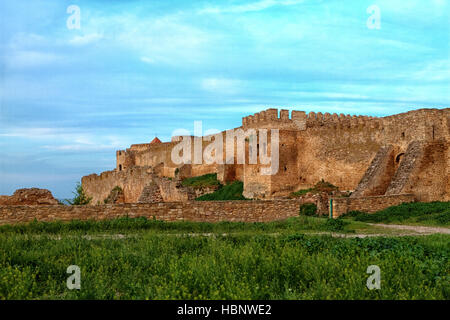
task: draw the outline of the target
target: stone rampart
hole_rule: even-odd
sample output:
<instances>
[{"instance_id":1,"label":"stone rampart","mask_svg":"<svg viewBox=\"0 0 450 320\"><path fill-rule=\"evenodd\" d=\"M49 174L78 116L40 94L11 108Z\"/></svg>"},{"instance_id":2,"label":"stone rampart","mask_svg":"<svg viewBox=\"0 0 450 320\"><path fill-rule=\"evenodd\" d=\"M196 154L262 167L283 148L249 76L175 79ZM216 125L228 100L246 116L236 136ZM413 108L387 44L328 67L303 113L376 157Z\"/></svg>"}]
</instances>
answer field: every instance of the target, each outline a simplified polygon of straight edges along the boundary
<instances>
[{"instance_id":1,"label":"stone rampart","mask_svg":"<svg viewBox=\"0 0 450 320\"><path fill-rule=\"evenodd\" d=\"M377 211L382 210L388 207L398 205L402 203L415 202L415 197L411 194L399 194L401 195L379 196L375 196L355 198L341 197L343 198L332 198L332 214L333 218L336 218L351 211L359 211L363 212L372 213Z\"/></svg>"}]
</instances>

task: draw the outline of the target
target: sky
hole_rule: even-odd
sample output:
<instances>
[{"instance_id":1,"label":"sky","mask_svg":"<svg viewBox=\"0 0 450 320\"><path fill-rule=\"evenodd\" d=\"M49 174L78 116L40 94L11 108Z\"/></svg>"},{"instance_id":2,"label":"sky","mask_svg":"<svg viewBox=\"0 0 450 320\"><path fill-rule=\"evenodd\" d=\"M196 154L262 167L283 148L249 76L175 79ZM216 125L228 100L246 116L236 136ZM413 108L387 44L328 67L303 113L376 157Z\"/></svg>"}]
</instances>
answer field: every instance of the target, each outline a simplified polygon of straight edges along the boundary
<instances>
[{"instance_id":1,"label":"sky","mask_svg":"<svg viewBox=\"0 0 450 320\"><path fill-rule=\"evenodd\" d=\"M384 116L420 108L449 108L450 62L449 57L450 13L449 0L355 0L349 1L327 0L172 1L66 0L0 0L0 190L0 194L12 194L16 188L31 187L48 188L58 198L69 198L83 175L115 169L115 151L124 149L135 143L148 143L156 136L168 142L175 129L193 130L194 121L202 121L204 129L224 130L240 126L242 117L269 108L364 115Z\"/></svg>"}]
</instances>

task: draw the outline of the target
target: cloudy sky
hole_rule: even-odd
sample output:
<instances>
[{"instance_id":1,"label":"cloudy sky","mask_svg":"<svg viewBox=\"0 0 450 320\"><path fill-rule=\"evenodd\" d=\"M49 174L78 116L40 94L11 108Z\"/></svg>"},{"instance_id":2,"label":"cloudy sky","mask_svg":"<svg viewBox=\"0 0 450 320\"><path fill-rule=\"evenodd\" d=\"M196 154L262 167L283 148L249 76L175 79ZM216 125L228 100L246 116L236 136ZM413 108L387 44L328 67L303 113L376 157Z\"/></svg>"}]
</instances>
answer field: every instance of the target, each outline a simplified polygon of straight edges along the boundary
<instances>
[{"instance_id":1,"label":"cloudy sky","mask_svg":"<svg viewBox=\"0 0 450 320\"><path fill-rule=\"evenodd\" d=\"M0 194L11 194L17 187L47 187L58 198L70 197L76 183L83 175L115 168L115 150L124 149L133 143L150 142L156 134L163 140L169 140L172 132L180 127L192 130L194 120L202 120L204 129L225 129L239 126L243 116L271 107L300 110L383 116L419 108L449 108L450 63L449 58L449 3L445 0L362 0L346 1L330 0L168 1L32 0L0 0L0 148ZM67 9L71 4L80 8L80 29L76 28L76 12Z\"/></svg>"}]
</instances>

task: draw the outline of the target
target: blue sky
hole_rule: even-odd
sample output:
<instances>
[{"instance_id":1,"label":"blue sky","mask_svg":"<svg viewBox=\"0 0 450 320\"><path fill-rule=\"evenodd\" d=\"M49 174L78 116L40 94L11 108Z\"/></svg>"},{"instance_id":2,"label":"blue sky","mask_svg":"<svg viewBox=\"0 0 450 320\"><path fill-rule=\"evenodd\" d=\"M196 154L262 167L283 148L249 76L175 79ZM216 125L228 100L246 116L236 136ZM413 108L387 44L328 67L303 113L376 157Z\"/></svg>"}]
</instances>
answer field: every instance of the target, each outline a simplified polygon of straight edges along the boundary
<instances>
[{"instance_id":1,"label":"blue sky","mask_svg":"<svg viewBox=\"0 0 450 320\"><path fill-rule=\"evenodd\" d=\"M350 1L324 0L176 1L102 1L0 0L0 147L3 152L0 161L0 194L10 194L19 187L47 187L58 198L71 197L75 184L83 175L113 169L115 165L115 150L124 149L131 144L149 142L156 134L166 142L176 128L193 129L193 120L202 120L204 129L224 129L240 126L241 117L271 107L300 110L383 116L419 108L449 108L450 71L449 52L449 2L444 0L417 1L391 0ZM68 5L80 6L81 29L67 29ZM367 21L371 15L366 9L374 4L380 9L380 29L368 28Z\"/></svg>"}]
</instances>

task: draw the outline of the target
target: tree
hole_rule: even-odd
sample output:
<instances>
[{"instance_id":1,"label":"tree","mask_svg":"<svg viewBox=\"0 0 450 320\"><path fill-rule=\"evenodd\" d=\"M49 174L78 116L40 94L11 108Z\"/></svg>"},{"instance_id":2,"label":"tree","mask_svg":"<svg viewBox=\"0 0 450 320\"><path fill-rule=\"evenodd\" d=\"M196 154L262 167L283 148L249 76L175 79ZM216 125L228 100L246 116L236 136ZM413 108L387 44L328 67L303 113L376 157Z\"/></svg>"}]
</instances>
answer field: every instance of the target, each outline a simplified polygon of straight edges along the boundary
<instances>
[{"instance_id":1,"label":"tree","mask_svg":"<svg viewBox=\"0 0 450 320\"><path fill-rule=\"evenodd\" d=\"M70 205L85 205L89 204L92 199L92 197L88 197L84 192L82 185L79 183L77 183L76 190L76 191L72 193L76 196L71 200L66 200L68 201Z\"/></svg>"}]
</instances>

